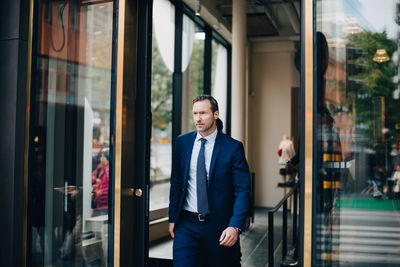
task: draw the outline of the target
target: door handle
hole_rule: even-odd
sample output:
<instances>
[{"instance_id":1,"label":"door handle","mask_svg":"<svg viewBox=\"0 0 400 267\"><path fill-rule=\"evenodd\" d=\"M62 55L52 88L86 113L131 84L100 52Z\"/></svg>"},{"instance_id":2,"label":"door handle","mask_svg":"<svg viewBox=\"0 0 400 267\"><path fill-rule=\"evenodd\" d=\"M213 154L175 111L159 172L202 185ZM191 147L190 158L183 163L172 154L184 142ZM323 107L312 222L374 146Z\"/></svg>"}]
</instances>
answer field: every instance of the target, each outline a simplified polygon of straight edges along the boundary
<instances>
[{"instance_id":1,"label":"door handle","mask_svg":"<svg viewBox=\"0 0 400 267\"><path fill-rule=\"evenodd\" d=\"M125 196L131 196L142 197L143 193L141 189L137 188L138 189L130 188L125 188L127 189L123 189L123 193L121 193Z\"/></svg>"},{"instance_id":2,"label":"door handle","mask_svg":"<svg viewBox=\"0 0 400 267\"><path fill-rule=\"evenodd\" d=\"M136 189L135 192L135 196L138 197L142 197L142 190L140 189Z\"/></svg>"}]
</instances>

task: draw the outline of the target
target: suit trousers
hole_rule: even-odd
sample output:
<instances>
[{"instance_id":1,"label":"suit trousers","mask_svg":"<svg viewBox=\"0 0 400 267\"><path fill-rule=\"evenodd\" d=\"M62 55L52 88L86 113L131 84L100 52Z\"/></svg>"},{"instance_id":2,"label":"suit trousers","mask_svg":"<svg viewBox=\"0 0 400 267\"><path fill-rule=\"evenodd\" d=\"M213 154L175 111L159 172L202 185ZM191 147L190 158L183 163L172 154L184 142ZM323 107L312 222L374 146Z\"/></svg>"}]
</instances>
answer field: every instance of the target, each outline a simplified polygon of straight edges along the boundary
<instances>
[{"instance_id":1,"label":"suit trousers","mask_svg":"<svg viewBox=\"0 0 400 267\"><path fill-rule=\"evenodd\" d=\"M240 261L241 255L239 238L233 247L227 247L219 245L219 239L224 229L216 226L212 219L212 217L203 222L199 221L197 217L183 213L181 213L181 217L174 230L175 236L173 246L173 257L174 267L241 267Z\"/></svg>"}]
</instances>

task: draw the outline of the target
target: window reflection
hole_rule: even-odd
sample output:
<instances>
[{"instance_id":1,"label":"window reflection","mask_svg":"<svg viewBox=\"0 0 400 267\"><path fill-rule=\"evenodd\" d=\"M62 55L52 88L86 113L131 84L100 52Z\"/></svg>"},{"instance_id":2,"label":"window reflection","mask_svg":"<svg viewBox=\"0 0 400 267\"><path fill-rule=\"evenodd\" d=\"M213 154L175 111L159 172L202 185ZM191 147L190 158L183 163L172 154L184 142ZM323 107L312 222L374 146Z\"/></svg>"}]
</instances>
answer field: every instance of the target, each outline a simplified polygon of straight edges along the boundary
<instances>
[{"instance_id":1,"label":"window reflection","mask_svg":"<svg viewBox=\"0 0 400 267\"><path fill-rule=\"evenodd\" d=\"M400 242L397 230L400 225L398 220L399 198L398 170L400 170L399 138L400 108L398 94L398 53L399 27L396 23L398 15L393 11L399 5L399 1L373 1L369 0L351 1L326 1L317 1L317 35L316 45L317 66L315 74L318 81L315 88L318 97L316 174L315 183L316 192L315 205L316 209L314 229L315 233L314 264L326 266L394 266L400 264L399 248L391 249L391 244Z\"/></svg>"},{"instance_id":2,"label":"window reflection","mask_svg":"<svg viewBox=\"0 0 400 267\"><path fill-rule=\"evenodd\" d=\"M174 65L174 53L171 53L174 49L175 17L175 7L167 0L156 0L153 5L154 20L153 25L152 62L152 86L151 99L152 121L151 154L151 164L150 180L151 184L150 201L150 211L156 210L168 207L169 201L169 182L171 170L172 144L171 145L172 137L172 76Z\"/></svg>"},{"instance_id":3,"label":"window reflection","mask_svg":"<svg viewBox=\"0 0 400 267\"><path fill-rule=\"evenodd\" d=\"M182 133L184 133L195 130L192 113L192 106L191 101L198 95L202 94L204 89L203 87L204 73L204 56L205 36L205 32L186 15L184 15L183 18L183 40L183 46L188 48L186 49L192 52L186 56L183 56L182 66L188 66L183 70L182 79ZM185 59L188 59L188 65L185 64Z\"/></svg>"},{"instance_id":4,"label":"window reflection","mask_svg":"<svg viewBox=\"0 0 400 267\"><path fill-rule=\"evenodd\" d=\"M32 245L32 266L108 266L108 230L109 186L112 182L110 174L110 117L112 57L113 4L110 0L97 3L90 1L38 1L38 18L36 62L36 80L33 85L35 114L31 116L33 127L34 142L32 148L30 183L31 187Z\"/></svg>"},{"instance_id":5,"label":"window reflection","mask_svg":"<svg viewBox=\"0 0 400 267\"><path fill-rule=\"evenodd\" d=\"M219 116L223 123L226 123L227 109L227 95L228 87L227 89L228 69L228 52L226 47L220 44L213 39L212 42L212 67L211 65L212 74L211 76L212 80L211 95L215 97L218 102L220 112L220 116ZM224 127L222 132L226 132L226 127Z\"/></svg>"}]
</instances>

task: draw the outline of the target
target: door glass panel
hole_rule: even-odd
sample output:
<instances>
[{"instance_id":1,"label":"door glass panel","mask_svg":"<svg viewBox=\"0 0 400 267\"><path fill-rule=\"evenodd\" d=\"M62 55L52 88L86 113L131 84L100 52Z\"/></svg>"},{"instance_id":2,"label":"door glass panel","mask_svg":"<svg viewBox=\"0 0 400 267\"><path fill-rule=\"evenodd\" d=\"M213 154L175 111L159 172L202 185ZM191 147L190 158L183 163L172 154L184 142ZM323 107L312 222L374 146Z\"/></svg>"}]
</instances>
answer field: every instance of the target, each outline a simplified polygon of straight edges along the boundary
<instances>
[{"instance_id":1,"label":"door glass panel","mask_svg":"<svg viewBox=\"0 0 400 267\"><path fill-rule=\"evenodd\" d=\"M172 147L172 109L173 83L174 57L175 21L175 8L173 4L167 0L156 0L153 4L153 15L154 13L153 26L152 59L152 77L151 100L152 122L151 153L151 169L150 178L151 182L150 201L150 211L167 208L169 203L169 195L171 167Z\"/></svg>"},{"instance_id":2,"label":"door glass panel","mask_svg":"<svg viewBox=\"0 0 400 267\"><path fill-rule=\"evenodd\" d=\"M110 1L41 1L37 4L38 14L37 42L35 80L32 85L33 111L31 115L32 133L34 141L31 152L30 191L30 205L32 252L32 266L108 266L108 247L112 246L107 235L112 230L108 215L111 201L109 189L113 182L110 170L110 137L112 70L114 2Z\"/></svg>"},{"instance_id":3,"label":"door glass panel","mask_svg":"<svg viewBox=\"0 0 400 267\"><path fill-rule=\"evenodd\" d=\"M400 12L400 2L392 0L379 1L369 0L322 0L316 2L316 40L315 53L317 66L314 74L317 79L314 90L317 96L316 141L316 150L314 176L313 255L313 266L400 266L400 222L399 217L400 159L400 108L398 74L399 64L398 55Z\"/></svg>"},{"instance_id":4,"label":"door glass panel","mask_svg":"<svg viewBox=\"0 0 400 267\"><path fill-rule=\"evenodd\" d=\"M205 32L186 15L184 14L183 19L182 47L183 45L182 54L182 66L183 70L182 77L182 133L184 133L195 130L195 126L193 122L191 101L198 95L202 94L204 89L203 87L204 73L204 60L205 38Z\"/></svg>"},{"instance_id":5,"label":"door glass panel","mask_svg":"<svg viewBox=\"0 0 400 267\"><path fill-rule=\"evenodd\" d=\"M219 107L220 114L219 117L224 124L223 132L227 131L225 127L227 112L227 93L228 87L227 89L228 69L228 52L226 47L220 44L213 39L212 42L212 80L211 95L217 100Z\"/></svg>"}]
</instances>

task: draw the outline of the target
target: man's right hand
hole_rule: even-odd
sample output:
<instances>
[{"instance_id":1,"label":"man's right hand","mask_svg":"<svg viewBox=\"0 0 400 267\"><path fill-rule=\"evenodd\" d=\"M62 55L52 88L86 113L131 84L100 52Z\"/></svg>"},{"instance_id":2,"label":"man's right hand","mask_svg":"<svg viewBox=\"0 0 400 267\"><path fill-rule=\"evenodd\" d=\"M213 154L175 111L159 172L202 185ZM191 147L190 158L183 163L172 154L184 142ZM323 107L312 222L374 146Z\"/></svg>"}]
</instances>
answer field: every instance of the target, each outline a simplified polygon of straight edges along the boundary
<instances>
[{"instance_id":1,"label":"man's right hand","mask_svg":"<svg viewBox=\"0 0 400 267\"><path fill-rule=\"evenodd\" d=\"M169 223L169 232L172 238L174 238L174 225L176 224L172 223Z\"/></svg>"}]
</instances>

